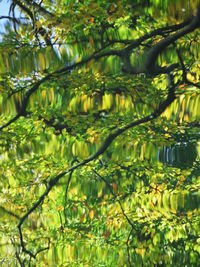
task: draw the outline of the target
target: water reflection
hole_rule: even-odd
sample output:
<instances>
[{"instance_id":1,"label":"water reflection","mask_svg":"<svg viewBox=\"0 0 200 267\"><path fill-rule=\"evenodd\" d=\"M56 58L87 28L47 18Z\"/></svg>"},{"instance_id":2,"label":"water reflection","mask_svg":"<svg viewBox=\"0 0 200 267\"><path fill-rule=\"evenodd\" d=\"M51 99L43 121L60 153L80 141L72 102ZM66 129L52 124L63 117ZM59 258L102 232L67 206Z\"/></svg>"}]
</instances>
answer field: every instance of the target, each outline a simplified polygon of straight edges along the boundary
<instances>
[{"instance_id":1,"label":"water reflection","mask_svg":"<svg viewBox=\"0 0 200 267\"><path fill-rule=\"evenodd\" d=\"M179 142L172 146L164 146L160 149L158 149L158 160L164 163L165 164L180 168L183 168L192 167L193 163L197 157L197 150L196 143L183 142Z\"/></svg>"},{"instance_id":2,"label":"water reflection","mask_svg":"<svg viewBox=\"0 0 200 267\"><path fill-rule=\"evenodd\" d=\"M128 264L127 247L130 243L134 252L132 257L137 266L143 266L144 256L148 259L149 247L153 251L151 255L161 258L157 262L162 263L162 254L174 255L175 251L169 251L176 241L184 242L184 238L195 233L195 220L189 221L197 215L200 202L199 192L191 186L198 185L200 148L199 139L200 103L200 95L192 88L187 88L188 93L182 92L168 109L157 119L151 123L135 127L117 138L102 156L101 160L77 170L73 175L67 196L66 187L69 180L67 175L53 189L45 199L41 208L30 215L23 226L24 240L33 252L37 244L47 245L46 236L50 236L52 243L47 253L41 253L38 257L42 261L56 267L58 262L62 265L76 264L76 266L108 263L112 266L124 266ZM125 89L120 87L121 63L118 58L109 58L98 63L90 62L84 69L91 68L91 72L73 71L65 77L57 77L42 84L35 94L30 97L27 117L21 117L6 131L2 132L2 150L0 155L3 189L0 193L4 208L0 208L0 212L7 228L15 229L14 223L27 209L27 203L35 203L44 191L49 180L68 168L74 158L85 159L97 150L105 138L113 129L150 114L166 96L167 87L165 78L159 76L160 82L150 82L144 74L132 79L123 80ZM1 72L8 72L1 80L1 85L6 93L0 97L0 110L3 121L16 114L20 109L24 93L31 86L31 82L36 81L48 72L79 60L92 51L91 47L86 50L83 44L56 48L30 49L7 51L0 55ZM168 63L174 58L174 52L160 56L159 64ZM136 231L131 235L129 231L130 225L125 218L122 207L133 222ZM4 254L14 254L14 250L4 246ZM181 17L179 5L181 1L175 1L180 14L173 13L174 17ZM95 167L105 180L93 172ZM199 46L193 51L197 59ZM23 92L11 93L23 87ZM105 77L101 78L102 70L106 73ZM106 75L116 73L112 78ZM180 232L175 230L183 225ZM88 76L84 83L83 75ZM169 247L168 252L161 249ZM1 241L7 243L7 237ZM9 201L4 201L4 194ZM118 205L119 198L123 205ZM2 225L2 233L6 230ZM127 236L132 237L127 242ZM159 86L154 88L153 83ZM110 79L110 84L105 80ZM7 97L7 91L11 94Z\"/></svg>"},{"instance_id":3,"label":"water reflection","mask_svg":"<svg viewBox=\"0 0 200 267\"><path fill-rule=\"evenodd\" d=\"M178 129L173 144L169 146L165 144L161 145L153 140L147 141L140 141L140 135L137 136L137 140L131 144L121 143L121 145L117 142L112 145L117 148L118 153L115 154L114 158L122 159L128 157L130 154L136 158L145 159L150 159L154 161L159 160L165 164L177 167L191 167L198 154L196 142L199 140L191 142L190 137L183 133L180 133ZM83 129L92 136L87 140L74 140L69 137L71 136L61 135L59 137L53 127L49 133L48 126L40 137L40 140L36 139L17 146L17 153L20 158L25 158L26 153L49 154L53 151L57 152L59 157L72 157L76 156L84 158L93 153L98 148L105 136L98 133L91 129ZM129 113L140 112L145 115L148 114L148 106L140 103L135 104L131 96L104 93L104 95L99 95L91 97L86 95L78 96L74 96L69 102L68 106L64 105L62 112L69 112L68 118L79 115L83 120L89 115L103 122L110 118L110 114L125 112ZM179 123L185 122L195 130L195 122L200 121L200 95L195 95L192 93L180 97L168 108L162 116L167 119ZM34 106L37 101L44 105L54 105L54 103L62 105L62 95L55 94L53 88L49 88L48 93L42 90L42 99L34 95L30 101ZM9 100L1 111L5 114L15 114L22 97L15 95ZM161 137L166 133L160 133ZM56 125L56 118L53 124ZM198 129L195 133L197 137ZM166 143L167 141L168 136L166 136ZM72 129L75 126L71 125ZM44 97L45 102L42 101Z\"/></svg>"}]
</instances>

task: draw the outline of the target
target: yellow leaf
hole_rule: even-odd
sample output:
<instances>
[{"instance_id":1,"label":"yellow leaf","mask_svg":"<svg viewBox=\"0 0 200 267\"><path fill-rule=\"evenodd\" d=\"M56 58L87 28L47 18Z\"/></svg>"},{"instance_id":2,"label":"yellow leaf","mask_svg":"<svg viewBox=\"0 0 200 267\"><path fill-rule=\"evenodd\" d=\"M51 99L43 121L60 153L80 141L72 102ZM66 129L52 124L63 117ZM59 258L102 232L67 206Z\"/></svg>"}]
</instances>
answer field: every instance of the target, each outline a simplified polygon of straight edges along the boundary
<instances>
[{"instance_id":1,"label":"yellow leaf","mask_svg":"<svg viewBox=\"0 0 200 267\"><path fill-rule=\"evenodd\" d=\"M57 206L56 209L58 211L63 211L64 210L64 206Z\"/></svg>"},{"instance_id":2,"label":"yellow leaf","mask_svg":"<svg viewBox=\"0 0 200 267\"><path fill-rule=\"evenodd\" d=\"M90 219L92 220L94 217L94 209L90 209L89 214Z\"/></svg>"},{"instance_id":3,"label":"yellow leaf","mask_svg":"<svg viewBox=\"0 0 200 267\"><path fill-rule=\"evenodd\" d=\"M143 258L145 254L145 249L143 248L137 248L136 251L136 253L140 254L142 257Z\"/></svg>"}]
</instances>

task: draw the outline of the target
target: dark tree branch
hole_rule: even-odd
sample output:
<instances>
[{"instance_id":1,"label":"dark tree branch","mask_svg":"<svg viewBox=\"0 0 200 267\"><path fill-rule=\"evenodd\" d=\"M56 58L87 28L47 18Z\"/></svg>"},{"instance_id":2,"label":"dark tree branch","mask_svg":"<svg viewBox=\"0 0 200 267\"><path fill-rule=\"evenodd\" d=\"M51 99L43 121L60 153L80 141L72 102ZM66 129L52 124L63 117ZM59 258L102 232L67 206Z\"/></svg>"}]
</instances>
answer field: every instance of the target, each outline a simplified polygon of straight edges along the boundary
<instances>
[{"instance_id":1,"label":"dark tree branch","mask_svg":"<svg viewBox=\"0 0 200 267\"><path fill-rule=\"evenodd\" d=\"M25 259L22 261L19 255L19 251L17 250L19 250L17 246L14 238L11 238L11 242L13 246L15 249L15 255L18 262L20 266L21 267L25 267Z\"/></svg>"},{"instance_id":2,"label":"dark tree branch","mask_svg":"<svg viewBox=\"0 0 200 267\"><path fill-rule=\"evenodd\" d=\"M46 15L47 13L47 11L43 8L33 1L26 0L25 2L29 5L25 5L24 1L23 3L19 0L13 0L13 2L10 8L10 11L11 9L14 17L14 10L17 5L21 10L25 12L31 20L33 25L33 27L35 31L36 39L38 39L37 36L38 33L42 36L45 41L47 46L52 46L51 39L50 39L46 30L46 29L41 26L37 28L36 25L36 18L33 12L29 9L34 6L35 7L44 13L44 11ZM49 13L47 14L53 16L53 14ZM15 29L16 29L15 24L14 24ZM13 22L15 23L15 20Z\"/></svg>"},{"instance_id":3,"label":"dark tree branch","mask_svg":"<svg viewBox=\"0 0 200 267\"><path fill-rule=\"evenodd\" d=\"M64 209L65 223L65 227L67 223L66 217L67 219L67 212L66 207L68 199L68 192L69 188L73 173L73 171L71 171L68 178L65 191L65 202ZM72 162L71 164L73 167L74 163L78 162L76 163L80 162L75 158Z\"/></svg>"},{"instance_id":4,"label":"dark tree branch","mask_svg":"<svg viewBox=\"0 0 200 267\"><path fill-rule=\"evenodd\" d=\"M35 253L35 257L40 253L44 251L49 249L50 247L50 239L48 239L48 243L47 247L41 248Z\"/></svg>"},{"instance_id":5,"label":"dark tree branch","mask_svg":"<svg viewBox=\"0 0 200 267\"><path fill-rule=\"evenodd\" d=\"M114 44L119 43L126 45L128 46L123 49L124 53L127 53L136 48L140 45L143 45L143 41L144 42L151 38L159 35L163 36L167 34L171 33L180 29L187 25L187 24L191 22L191 19L190 19L181 23L173 25L169 25L153 30L152 31L137 39L108 39L108 41L104 43L102 47L107 47ZM71 42L68 44L75 44L78 42L89 42L89 38L83 37L83 38L73 41L75 42ZM95 39L93 40L97 42L102 41L99 39Z\"/></svg>"},{"instance_id":6,"label":"dark tree branch","mask_svg":"<svg viewBox=\"0 0 200 267\"><path fill-rule=\"evenodd\" d=\"M145 41L149 39L158 35L160 35L162 36L178 30L181 29L186 26L191 22L191 18L190 20L185 21L181 23L169 26L167 26L156 29L137 39L132 41L125 41L126 44L130 44L124 50L125 53L127 53L131 51L135 48L136 48L140 45Z\"/></svg>"},{"instance_id":7,"label":"dark tree branch","mask_svg":"<svg viewBox=\"0 0 200 267\"><path fill-rule=\"evenodd\" d=\"M47 75L39 81L35 83L25 95L22 102L21 107L17 115L6 123L4 125L0 126L0 131L9 126L14 122L20 118L22 116L26 116L26 111L29 99L32 94L37 91L41 84L50 79L58 76L63 75L72 70L87 63L93 59L98 59L105 56L114 55L119 55L120 53L120 51L116 50L118 51L107 51L103 53L95 53L79 62L78 62L66 67L64 67L53 72Z\"/></svg>"},{"instance_id":8,"label":"dark tree branch","mask_svg":"<svg viewBox=\"0 0 200 267\"><path fill-rule=\"evenodd\" d=\"M14 10L17 4L17 7L18 5L20 9L26 13L31 20L34 26L35 22L35 19L32 13L29 8L28 8L19 0L13 0L13 2L10 8L10 11L11 9L14 14Z\"/></svg>"},{"instance_id":9,"label":"dark tree branch","mask_svg":"<svg viewBox=\"0 0 200 267\"><path fill-rule=\"evenodd\" d=\"M161 103L160 104L158 108L151 114L141 119L132 122L116 130L108 136L100 147L94 154L90 156L86 159L70 167L69 169L62 172L58 175L50 180L48 183L45 191L40 197L33 205L24 215L20 220L18 227L19 234L21 247L23 252L27 253L30 257L34 258L37 256L27 249L26 248L23 237L22 230L22 226L24 222L32 212L36 210L39 205L43 203L44 199L46 198L53 187L57 184L59 180L67 174L72 172L80 167L84 166L90 162L91 162L96 159L102 154L106 151L113 141L115 139L120 135L126 131L131 128L153 120L160 116L170 104L174 101L175 97L175 90L176 86L173 81L173 76L169 74L169 82L170 80L168 91L168 96L166 100Z\"/></svg>"},{"instance_id":10,"label":"dark tree branch","mask_svg":"<svg viewBox=\"0 0 200 267\"><path fill-rule=\"evenodd\" d=\"M25 1L28 5L32 6L36 9L37 9L38 12L43 15L47 15L51 17L51 18L54 17L54 14L49 11L42 6L41 7L42 2L42 0L40 4L38 4L34 1L26 0Z\"/></svg>"},{"instance_id":11,"label":"dark tree branch","mask_svg":"<svg viewBox=\"0 0 200 267\"><path fill-rule=\"evenodd\" d=\"M132 228L129 233L126 243L127 248L128 260L129 266L132 266L130 252L130 248L129 244L131 235L132 235L133 229L134 228Z\"/></svg>"},{"instance_id":12,"label":"dark tree branch","mask_svg":"<svg viewBox=\"0 0 200 267\"><path fill-rule=\"evenodd\" d=\"M132 228L134 228L134 225L133 224L125 212L121 202L118 198L116 194L114 193L112 188L111 186L106 179L102 176L94 169L92 169L93 173L103 181L107 186L110 192L116 200L119 205L123 215L128 223L131 227Z\"/></svg>"},{"instance_id":13,"label":"dark tree branch","mask_svg":"<svg viewBox=\"0 0 200 267\"><path fill-rule=\"evenodd\" d=\"M187 80L187 73L186 68L184 64L180 50L176 48L177 55L181 66L182 72L182 76L183 82L186 82Z\"/></svg>"},{"instance_id":14,"label":"dark tree branch","mask_svg":"<svg viewBox=\"0 0 200 267\"><path fill-rule=\"evenodd\" d=\"M188 81L187 74L187 70L184 63L181 53L179 49L176 49L177 54L178 56L182 71L182 77L183 83L187 83L185 84L193 86L195 87L199 89L200 89L200 84L195 83L189 80Z\"/></svg>"},{"instance_id":15,"label":"dark tree branch","mask_svg":"<svg viewBox=\"0 0 200 267\"><path fill-rule=\"evenodd\" d=\"M171 35L170 35L159 42L151 48L147 55L147 59L144 66L147 72L148 71L150 73L155 73L156 71L156 62L159 55L159 54L171 44L172 44L177 40L187 34L193 31L199 27L200 25L200 4L197 9L197 13L196 16L192 19L190 23L183 27L182 29L175 33Z\"/></svg>"},{"instance_id":16,"label":"dark tree branch","mask_svg":"<svg viewBox=\"0 0 200 267\"><path fill-rule=\"evenodd\" d=\"M190 81L187 79L186 83L189 85L196 87L196 88L200 89L200 84L195 83L191 81Z\"/></svg>"},{"instance_id":17,"label":"dark tree branch","mask_svg":"<svg viewBox=\"0 0 200 267\"><path fill-rule=\"evenodd\" d=\"M41 84L55 77L58 77L66 73L91 61L110 56L120 56L123 60L127 71L134 74L144 72L150 74L169 73L180 65L176 64L173 64L167 67L157 67L156 62L159 55L162 52L170 45L183 36L193 31L199 27L200 23L200 5L198 8L197 14L193 19L188 22L172 26L168 26L155 30L136 40L123 44L128 45L123 49L119 50L99 51L80 61L71 65L57 70L47 75L39 81L34 84L27 92L22 100L22 104L16 116L0 127L0 130L2 130L10 125L21 117L27 115L27 108L30 97L33 93L37 91ZM154 120L159 117L174 100L175 98L175 89L178 84L174 84L173 76L169 74L169 80L168 95L165 101L161 102L157 109L149 115L143 118L131 122L122 127L116 129L109 134L96 152L84 160L73 165L56 176L50 179L44 192L25 214L21 217L18 226L19 238L22 251L30 256L30 258L36 258L37 254L44 250L48 249L50 247L43 248L34 253L28 249L25 244L22 229L24 222L28 219L29 215L39 207L52 189L65 175L69 174L66 190L67 193L73 172L73 171L95 160L104 153L115 139L129 129ZM130 63L130 55L131 51L153 36L167 34L178 30L180 31L166 37L151 48L147 54L147 58L144 66L140 69L132 67ZM10 10L13 12L13 23L17 22L14 13L15 6L17 5L28 15L35 26L35 17L28 7L18 0L14 0ZM123 214L131 228L127 241L128 256L130 262L129 248L128 243L134 227L133 224L124 211L120 201L114 193L109 184L109 190L117 200L119 204ZM183 78L189 83L193 85L193 83L187 80L186 73L186 69L183 61L179 53L179 60L183 73ZM24 1L30 5L33 4L40 12L49 13L42 9L41 6L32 1L32 3L28 0ZM38 31L44 38L47 34L41 26ZM46 125L51 125L51 121L45 120ZM107 184L107 180L101 177L102 180ZM99 176L97 172L93 172ZM19 262L21 264L20 259Z\"/></svg>"},{"instance_id":18,"label":"dark tree branch","mask_svg":"<svg viewBox=\"0 0 200 267\"><path fill-rule=\"evenodd\" d=\"M125 212L125 211L120 200L117 196L113 191L112 187L111 186L106 179L102 176L94 169L93 170L93 171L97 177L99 177L107 186L109 190L114 197L117 201L120 207L122 213L124 217L130 226L131 228L129 234L127 238L126 244L127 246L127 250L129 265L131 266L130 254L130 250L129 243L130 237L132 233L135 228L134 224L132 222Z\"/></svg>"},{"instance_id":19,"label":"dark tree branch","mask_svg":"<svg viewBox=\"0 0 200 267\"><path fill-rule=\"evenodd\" d=\"M19 220L20 218L18 215L11 211L7 209L2 206L0 206L0 210L1 210L6 213L10 215Z\"/></svg>"},{"instance_id":20,"label":"dark tree branch","mask_svg":"<svg viewBox=\"0 0 200 267\"><path fill-rule=\"evenodd\" d=\"M173 64L167 67L159 67L155 68L155 64L158 56L168 45L174 42L179 38L188 33L194 30L199 26L200 22L199 18L200 8L198 8L197 15L193 19L189 21L189 24L183 23L167 27L164 27L165 30L170 28L174 30L183 27L181 30L172 35L167 37L161 41L151 48L148 54L146 64L141 68L135 68L131 66L130 61L130 53L131 49L135 48L140 45L144 38L148 38L147 39L161 31L162 28L157 31L156 30L140 38L140 40L137 40L128 46L121 50L98 51L80 61L69 66L64 67L53 72L49 74L43 78L34 85L32 87L26 94L22 102L21 110L19 111L17 115L5 124L0 127L0 131L8 126L14 122L20 117L26 115L26 110L30 96L38 89L41 84L50 79L67 73L68 72L91 61L92 60L96 60L104 57L111 56L117 56L121 57L124 62L124 71L132 74L147 73L152 73L155 75L162 73L169 73L176 68L177 68L178 64ZM101 49L104 50L104 48Z\"/></svg>"},{"instance_id":21,"label":"dark tree branch","mask_svg":"<svg viewBox=\"0 0 200 267\"><path fill-rule=\"evenodd\" d=\"M21 116L22 115L18 114L17 115L6 123L4 125L0 126L0 131L4 129L5 128L6 128L19 119Z\"/></svg>"},{"instance_id":22,"label":"dark tree branch","mask_svg":"<svg viewBox=\"0 0 200 267\"><path fill-rule=\"evenodd\" d=\"M17 18L9 16L0 16L0 20L3 19L7 19L13 21L17 23L19 23L19 20Z\"/></svg>"}]
</instances>

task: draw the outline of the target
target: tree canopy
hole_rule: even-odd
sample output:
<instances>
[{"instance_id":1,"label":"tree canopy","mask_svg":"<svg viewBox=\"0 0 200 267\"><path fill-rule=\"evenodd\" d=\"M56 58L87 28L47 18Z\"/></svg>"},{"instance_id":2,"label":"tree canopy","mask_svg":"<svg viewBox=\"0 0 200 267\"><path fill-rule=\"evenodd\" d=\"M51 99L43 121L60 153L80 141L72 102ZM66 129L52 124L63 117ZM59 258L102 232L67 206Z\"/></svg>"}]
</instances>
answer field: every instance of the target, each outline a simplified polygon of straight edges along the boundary
<instances>
[{"instance_id":1,"label":"tree canopy","mask_svg":"<svg viewBox=\"0 0 200 267\"><path fill-rule=\"evenodd\" d=\"M0 232L1 255L0 262L3 266L200 266L200 260L200 191L200 142L199 138L200 116L200 33L200 1L140 0L102 1L86 0L33 0L13 0L8 3L8 14L0 16L0 22L5 22L0 41L0 174L0 213L1 217Z\"/></svg>"}]
</instances>

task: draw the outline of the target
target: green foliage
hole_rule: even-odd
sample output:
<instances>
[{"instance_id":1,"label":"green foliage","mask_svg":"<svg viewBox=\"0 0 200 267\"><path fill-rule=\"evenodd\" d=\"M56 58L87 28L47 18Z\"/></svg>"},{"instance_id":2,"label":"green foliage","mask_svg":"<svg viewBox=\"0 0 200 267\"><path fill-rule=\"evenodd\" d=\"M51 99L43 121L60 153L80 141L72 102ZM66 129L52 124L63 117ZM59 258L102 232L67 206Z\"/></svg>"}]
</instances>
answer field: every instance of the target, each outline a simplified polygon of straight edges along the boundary
<instances>
[{"instance_id":1,"label":"green foliage","mask_svg":"<svg viewBox=\"0 0 200 267\"><path fill-rule=\"evenodd\" d=\"M164 28L188 18L196 11L197 1L160 1L63 1L31 1L25 0L21 6L13 1L11 8L18 8L22 13L21 19L11 13L12 20L7 23L0 41L0 163L0 233L1 255L1 266L66 266L200 266L200 240L199 214L200 192L200 154L199 131L200 112L199 69L199 28L179 38L164 49L155 60L159 67L169 67L178 62L178 66L168 72L154 73L144 67L150 49L178 31ZM91 160L91 156L100 150L106 139L123 127L128 127L111 140L105 150ZM169 105L165 105L170 96L171 80L174 82L175 98ZM128 54L132 71L125 71ZM161 33L151 33L161 27ZM131 127L126 126L133 122L137 123Z\"/></svg>"}]
</instances>

